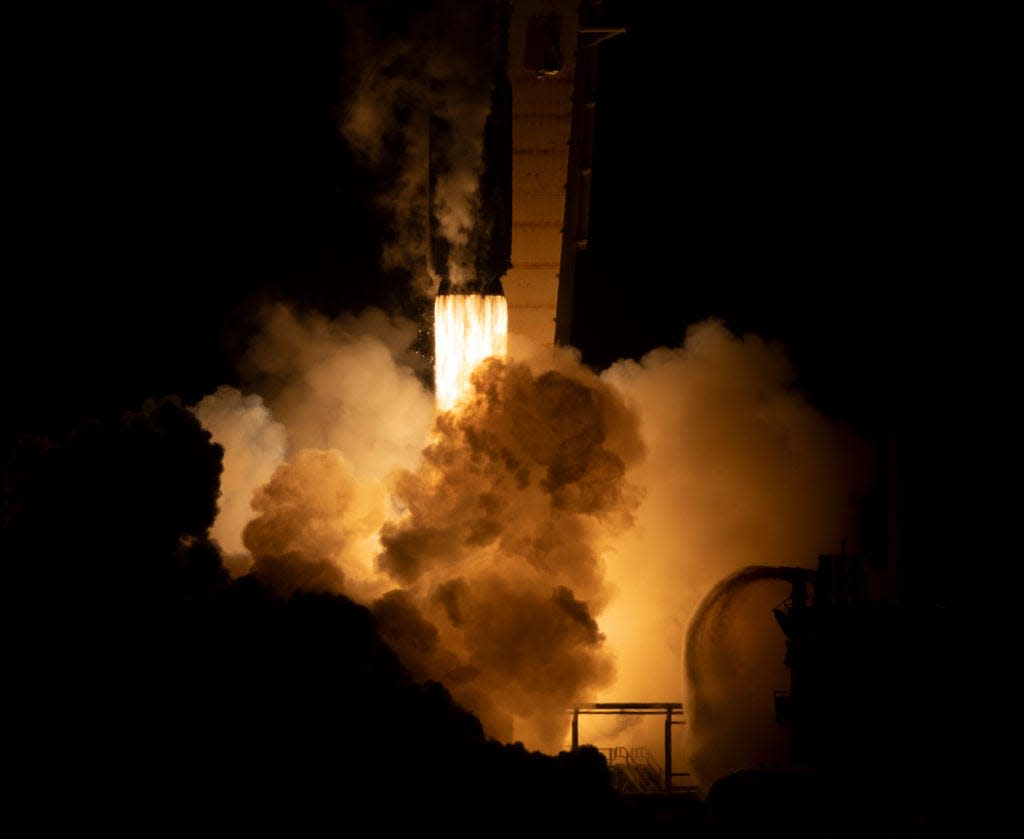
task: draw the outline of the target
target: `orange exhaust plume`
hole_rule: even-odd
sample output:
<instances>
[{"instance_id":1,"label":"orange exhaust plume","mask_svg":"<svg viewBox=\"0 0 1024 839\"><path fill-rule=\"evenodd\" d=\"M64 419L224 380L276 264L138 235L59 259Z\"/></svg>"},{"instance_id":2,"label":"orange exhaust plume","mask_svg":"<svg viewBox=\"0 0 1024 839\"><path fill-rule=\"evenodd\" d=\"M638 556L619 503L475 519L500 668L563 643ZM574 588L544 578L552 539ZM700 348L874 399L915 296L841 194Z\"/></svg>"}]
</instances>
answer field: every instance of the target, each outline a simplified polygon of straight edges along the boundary
<instances>
[{"instance_id":1,"label":"orange exhaust plume","mask_svg":"<svg viewBox=\"0 0 1024 839\"><path fill-rule=\"evenodd\" d=\"M453 295L438 295L435 299L435 386L437 406L440 411L449 411L469 394L471 374L484 359L491 357L505 358L507 351L508 315L506 298L500 295Z\"/></svg>"}]
</instances>

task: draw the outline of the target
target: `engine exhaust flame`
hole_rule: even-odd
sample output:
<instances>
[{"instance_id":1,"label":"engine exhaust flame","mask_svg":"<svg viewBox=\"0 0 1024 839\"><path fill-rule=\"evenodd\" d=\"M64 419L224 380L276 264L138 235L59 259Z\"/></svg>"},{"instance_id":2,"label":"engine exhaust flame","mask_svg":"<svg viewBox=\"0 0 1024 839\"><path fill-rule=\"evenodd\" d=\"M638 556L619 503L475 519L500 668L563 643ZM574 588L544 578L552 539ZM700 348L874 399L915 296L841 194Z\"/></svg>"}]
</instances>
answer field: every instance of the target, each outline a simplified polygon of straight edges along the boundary
<instances>
[{"instance_id":1,"label":"engine exhaust flame","mask_svg":"<svg viewBox=\"0 0 1024 839\"><path fill-rule=\"evenodd\" d=\"M470 376L478 364L488 357L504 358L507 352L508 315L506 298L501 295L457 294L442 294L435 297L435 388L438 411L449 411L470 392Z\"/></svg>"}]
</instances>

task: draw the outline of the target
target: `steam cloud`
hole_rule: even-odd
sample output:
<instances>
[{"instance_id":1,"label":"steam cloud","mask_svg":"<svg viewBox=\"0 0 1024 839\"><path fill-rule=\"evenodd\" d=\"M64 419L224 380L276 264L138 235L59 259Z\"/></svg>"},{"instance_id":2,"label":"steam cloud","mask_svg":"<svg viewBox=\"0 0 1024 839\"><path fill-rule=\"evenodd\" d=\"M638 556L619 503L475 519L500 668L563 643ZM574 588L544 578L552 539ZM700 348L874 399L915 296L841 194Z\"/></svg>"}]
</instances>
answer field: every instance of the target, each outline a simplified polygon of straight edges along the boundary
<instances>
[{"instance_id":1,"label":"steam cloud","mask_svg":"<svg viewBox=\"0 0 1024 839\"><path fill-rule=\"evenodd\" d=\"M781 348L753 336L738 338L714 320L693 326L683 347L655 350L639 362L620 362L598 377L567 351L527 356L485 363L474 376L475 394L463 411L433 416L432 398L417 379L404 343L414 337L409 326L373 311L335 324L279 307L267 311L264 331L243 364L287 434L288 461L266 463L273 476L246 499L252 510L242 535L256 576L285 593L301 588L343 593L370 607L384 636L416 676L439 680L480 717L490 735L553 751L565 745L568 705L591 698L673 702L684 697L683 640L688 620L705 594L724 577L750 564L812 565L844 535L855 533L855 506L870 467L869 453L848 431L823 417L792 386L793 372ZM775 688L785 686L780 635L769 612L786 591L767 587L763 602L737 596L719 616L728 630L710 634L703 654L754 662L769 643L766 668L751 667L737 688L762 698L736 707L726 726L714 703L737 686L729 667L706 664L700 716L688 744L694 755L720 753L723 761L700 764L703 780L760 759L771 744L738 736L756 729ZM231 456L231 423L223 413L217 439ZM587 730L598 739L622 721L611 718ZM220 507L238 509L228 481ZM245 403L235 400L238 423L248 422Z\"/></svg>"},{"instance_id":2,"label":"steam cloud","mask_svg":"<svg viewBox=\"0 0 1024 839\"><path fill-rule=\"evenodd\" d=\"M725 596L713 596L717 583L748 566L805 565L856 531L856 507L871 469L871 453L843 427L826 419L793 388L794 374L781 348L709 321L692 327L682 347L657 349L639 362L622 361L598 377L569 353L517 357L485 365L475 376L475 396L463 411L437 416L412 345L417 326L374 310L332 321L279 306L265 310L262 330L239 363L245 390L222 387L185 413L173 400L152 404L112 425L86 425L61 447L27 442L7 470L9 503L2 539L25 626L40 626L71 602L80 603L67 628L119 602L102 642L122 640L148 605L181 596L187 604L151 633L161 641L183 634L212 677L241 654L248 680L239 690L223 675L223 703L208 715L240 714L233 741L236 794L249 794L246 759L258 752L248 739L273 711L253 702L298 670L269 626L289 628L319 663L336 653L339 640L358 638L345 652L346 670L420 695L424 733L448 710L439 686L411 687L401 667L377 646L369 616L415 678L440 680L493 736L552 751L566 744L568 704L583 699L685 700L696 715L687 750L703 784L776 751L778 743L759 740L773 687L782 686L781 642L768 611L786 592L760 576ZM395 219L383 259L426 281L425 244L430 210L451 244L453 282L477 215L483 131L490 105L494 48L477 5L451 0L397 25L372 21L369 6L348 6L345 14L368 14L347 58L359 71L340 123L345 136L379 170L397 172L381 201ZM171 716L195 699L168 691L159 654L147 674ZM105 666L123 673L154 650L125 641ZM213 646L194 627L196 601L221 598L204 620L217 629ZM694 625L690 673L683 672L685 629L710 591L702 622ZM288 720L302 721L314 685L289 697ZM430 114L448 127L443 150L429 149ZM61 718L59 680L45 699L45 722ZM240 618L259 614L244 644L231 636ZM71 663L105 647L89 639L65 656ZM427 163L434 152L443 158L431 195ZM263 596L265 586L292 598L280 609ZM324 733L307 722L301 740L320 743ZM348 727L331 728L331 746L341 750ZM346 683L327 694L341 704L353 691ZM293 764L285 751L262 768ZM451 717L449 728L473 728L472 720ZM83 711L80 730L94 724Z\"/></svg>"},{"instance_id":3,"label":"steam cloud","mask_svg":"<svg viewBox=\"0 0 1024 839\"><path fill-rule=\"evenodd\" d=\"M245 367L267 387L267 402L284 421L290 458L280 465L267 450L270 479L247 499L251 512L241 538L252 557L252 574L283 593L306 589L343 593L371 606L384 635L416 675L445 681L458 699L481 716L490 734L556 750L565 738L565 707L611 681L613 670L595 614L609 599L597 542L630 522L638 497L625 480L626 468L642 454L633 416L611 388L568 356L551 365L490 362L476 373L476 395L461 413L441 414L432 430L416 420L433 414L433 400L406 364L401 325L373 311L337 327L279 307L266 311L265 332L247 356ZM221 390L217 405L235 404L238 424L250 424L253 402L226 400ZM244 439L219 412L218 443ZM244 486L225 483L223 509L237 509L227 494ZM379 381L390 398L367 392ZM200 415L211 412L206 399L196 409ZM419 427L419 449L412 445Z\"/></svg>"},{"instance_id":4,"label":"steam cloud","mask_svg":"<svg viewBox=\"0 0 1024 839\"><path fill-rule=\"evenodd\" d=\"M284 304L264 308L262 326L240 362L240 371L255 392L262 396L272 416L287 428L287 446L290 453L306 448L332 448L342 451L355 473L362 478L382 478L396 468L413 466L425 442L434 413L434 400L418 379L422 359L409 349L416 336L416 326L405 319L392 318L374 309L332 321L315 313L300 315Z\"/></svg>"},{"instance_id":5,"label":"steam cloud","mask_svg":"<svg viewBox=\"0 0 1024 839\"><path fill-rule=\"evenodd\" d=\"M749 565L815 566L818 554L835 552L842 537L856 537L857 505L866 490L873 467L871 450L845 426L827 419L793 387L795 373L782 348L753 335L737 337L716 320L692 325L682 347L655 349L639 362L620 361L603 374L637 413L648 455L628 477L646 492L634 528L622 536L607 556L608 572L620 593L600 621L619 664L618 694L649 701L678 696L683 682L683 640L690 617L719 580ZM784 586L765 585L734 601L722 620L731 626L721 648L709 642L705 666L715 655L747 663L739 675L724 665L705 668L703 688L706 696L704 720L691 720L684 762L701 772L695 753L722 755L721 763L706 763L697 780L707 786L721 773L751 766L777 756L778 749L743 733L773 727L772 689L788 687L788 673L781 665L784 640L769 611L787 593ZM726 719L713 713L739 702ZM683 701L693 702L693 685L689 685ZM725 698L756 694L754 701Z\"/></svg>"},{"instance_id":6,"label":"steam cloud","mask_svg":"<svg viewBox=\"0 0 1024 839\"><path fill-rule=\"evenodd\" d=\"M780 633L775 630L772 609L788 595L790 585L798 572L792 567L749 566L724 578L709 592L693 616L686 634L686 675L689 688L688 710L695 732L690 744L690 758L697 777L706 783L751 764L753 754L763 763L779 764L786 759L787 730L762 724L774 713L773 694L763 686L786 684L785 643Z\"/></svg>"},{"instance_id":7,"label":"steam cloud","mask_svg":"<svg viewBox=\"0 0 1024 839\"><path fill-rule=\"evenodd\" d=\"M581 648L592 654L592 675L582 675L544 709L601 687L604 698L657 701L677 699L684 692L683 639L690 615L719 580L750 565L810 565L856 531L856 506L867 484L872 455L847 430L823 417L793 389L794 373L782 349L753 336L734 336L719 322L692 326L683 347L657 349L638 362L619 362L595 381L567 356L546 363L616 408L617 419L604 425L604 433L629 432L592 448L583 427L535 437L544 425L563 418L542 402L552 382L536 364L528 377L517 361L481 373L477 402L464 417L441 417L419 467L405 459L402 474L387 488L398 514L383 522L375 569L401 592L376 609L405 658L421 661L421 671L443 679L493 730L507 737L512 718L517 732L550 746L555 735L524 730L516 684L534 677L506 672L477 643L468 618L474 602L495 602L491 630L501 635L502 602L516 599L522 586L553 609L562 586L598 625ZM428 196L429 112L446 121L446 161L432 197L441 233L458 249L471 225L493 65L482 6L441 2L397 32L365 20L358 26L376 36L356 45L348 63L357 70L341 130L368 160L399 173L381 202L394 213L394 237L384 257L422 277ZM690 749L714 754L727 727L711 725L691 736ZM723 762L707 772L728 771L754 759L722 741ZM760 635L777 628L728 634L751 661ZM749 593L734 600L723 620L741 624L752 605ZM590 730L597 736L619 730L630 720L602 718ZM285 412L301 411L290 398L280 396L271 410L290 428ZM763 673L741 688L767 696L774 687ZM399 412L381 407L376 411L381 429ZM354 450L322 439L304 445L335 445L350 462ZM703 689L716 696L710 667Z\"/></svg>"},{"instance_id":8,"label":"steam cloud","mask_svg":"<svg viewBox=\"0 0 1024 839\"><path fill-rule=\"evenodd\" d=\"M223 386L195 406L195 413L204 427L224 445L225 453L221 478L219 510L211 535L220 545L227 565L237 574L244 573L249 567L249 557L241 538L242 530L252 516L251 499L255 491L269 480L274 470L285 458L285 427L274 420L260 397L255 394L244 395L234 388Z\"/></svg>"},{"instance_id":9,"label":"steam cloud","mask_svg":"<svg viewBox=\"0 0 1024 839\"><path fill-rule=\"evenodd\" d=\"M438 682L416 682L379 635L370 611L341 596L303 592L276 598L251 575L230 581L207 534L213 522L223 451L178 400L165 398L117 418L88 421L64 440L24 439L4 471L4 515L0 532L4 577L5 673L5 754L16 768L8 782L14 817L59 828L94 824L132 832L159 814L163 823L185 832L199 822L248 831L306 835L371 820L402 832L438 828L469 836L499 813L504 826L595 830L610 823L625 828L629 815L614 798L604 761L593 748L551 757L485 739L479 720L457 705ZM225 417L266 419L257 400L220 390L202 411L225 428ZM430 757L430 771L418 773L396 809L392 783L402 769L396 754ZM305 473L332 469L338 453L303 451L290 461ZM233 442L266 440L267 434L235 435ZM401 599L400 594L381 599L378 613ZM237 492L244 481L231 479L224 485ZM222 517L234 515L222 497ZM95 754L108 761L97 772Z\"/></svg>"},{"instance_id":10,"label":"steam cloud","mask_svg":"<svg viewBox=\"0 0 1024 839\"><path fill-rule=\"evenodd\" d=\"M620 361L598 377L567 351L544 354L512 339L510 361L486 363L475 375L475 394L463 411L437 415L412 346L416 326L372 310L332 322L280 306L266 310L262 330L240 363L246 394L222 390L197 405L196 412L225 450L225 471L215 536L232 558L231 572L251 574L286 595L302 588L344 594L370 607L383 635L417 677L441 680L494 736L551 750L566 744L568 705L580 700L691 701L683 671L683 638L689 619L705 595L723 578L750 565L808 565L856 531L856 506L870 470L870 453L842 427L826 420L793 389L794 373L781 348L710 321L692 327L682 347L657 349L638 362ZM429 217L449 244L447 272L457 287L478 227L483 144L497 60L500 3L442 2L391 17L372 4L346 7L349 29L361 33L347 47L348 87L339 127L352 148L389 181L378 200L392 216L391 237L384 245L385 267L400 268L426 283ZM715 612L723 630L705 637L699 725L688 743L705 781L756 759L728 733L754 731L764 703L750 702L725 725L716 725L715 697L725 696L727 675L714 656L750 661L764 654L768 628L748 628L752 589ZM740 691L767 696L786 674L751 669ZM594 736L642 736L621 719L603 718L590 730ZM722 754L718 763L700 761L700 754Z\"/></svg>"}]
</instances>

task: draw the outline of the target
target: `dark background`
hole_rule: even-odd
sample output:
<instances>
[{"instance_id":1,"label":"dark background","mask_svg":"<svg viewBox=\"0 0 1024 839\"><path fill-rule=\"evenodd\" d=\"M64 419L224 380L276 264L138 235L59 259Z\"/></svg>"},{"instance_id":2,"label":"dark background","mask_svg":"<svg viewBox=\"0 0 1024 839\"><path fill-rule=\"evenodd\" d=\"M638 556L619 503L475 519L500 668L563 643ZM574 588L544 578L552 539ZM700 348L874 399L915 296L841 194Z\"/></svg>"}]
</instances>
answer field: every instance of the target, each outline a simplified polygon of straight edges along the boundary
<instances>
[{"instance_id":1,"label":"dark background","mask_svg":"<svg viewBox=\"0 0 1024 839\"><path fill-rule=\"evenodd\" d=\"M421 808L374 801L397 751L445 755L454 741L469 744L446 768L474 790L502 771L486 810L534 826L556 795L568 825L588 812L595 827L610 811L572 798L572 785L603 795L603 785L578 782L601 762L586 761L557 785L524 750L490 744L437 686L414 686L378 640L368 613L336 597L276 602L251 579L221 586L219 555L201 536L216 500L217 461L193 417L169 405L117 422L148 397L176 393L186 405L236 377L232 359L246 336L247 313L262 299L279 296L332 314L373 304L417 314L404 280L377 269L385 219L372 202L388 177L359 168L337 132L337 109L352 81L339 5L309 0L36 5L8 10L2 305L2 454L27 432L62 436L88 416L112 419L51 452L31 445L8 472L13 527L1 528L13 708L5 713L20 781L42 793L32 817L61 810L79 823L84 813L66 789L100 810L139 808L206 818L205 800L188 798L197 772L234 826L241 815L265 827L267 807L286 831L297 813L335 818L337 789L358 812L419 822ZM574 341L594 368L683 340L687 325L710 315L787 345L800 385L825 414L852 424L882 455L878 486L865 507L866 537L875 549L899 546L904 601L951 620L946 634L927 635L934 624L907 619L908 632L941 676L904 692L922 744L910 768L928 767L926 801L968 796L974 763L959 755L976 730L960 703L966 692L989 701L970 664L980 650L960 636L984 571L1010 552L983 553L990 466L1009 472L1003 434L987 393L1013 391L1018 377L1002 373L984 337L1016 334L997 323L1000 310L1016 316L995 246L1010 230L998 145L1009 109L998 95L1000 51L985 49L977 30L959 18L836 9L790 14L685 9L653 2L607 2L607 20L630 31L602 46L590 250L579 260ZM417 773L423 806L441 803L438 824L471 799L444 771ZM357 737L371 754L373 733L402 717L368 766L336 760L353 743L348 718L372 720ZM859 773L832 814L857 815L870 795ZM387 26L421 3L374 1ZM866 686L865 697L888 714L884 680ZM742 801L736 809L764 828L765 820ZM101 759L116 766L115 785L96 766Z\"/></svg>"}]
</instances>

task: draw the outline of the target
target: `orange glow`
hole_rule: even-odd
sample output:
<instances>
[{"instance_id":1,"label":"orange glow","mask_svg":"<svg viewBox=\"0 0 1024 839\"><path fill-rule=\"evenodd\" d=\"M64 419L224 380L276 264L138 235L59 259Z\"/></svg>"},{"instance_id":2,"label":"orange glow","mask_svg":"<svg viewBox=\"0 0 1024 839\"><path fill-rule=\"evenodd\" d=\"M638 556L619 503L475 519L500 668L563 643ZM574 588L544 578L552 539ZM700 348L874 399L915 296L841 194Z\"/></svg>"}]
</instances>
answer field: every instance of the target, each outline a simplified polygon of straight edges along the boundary
<instances>
[{"instance_id":1,"label":"orange glow","mask_svg":"<svg viewBox=\"0 0 1024 839\"><path fill-rule=\"evenodd\" d=\"M435 300L435 389L438 409L442 411L452 410L469 392L471 373L487 357L505 357L507 350L508 316L506 298L500 295L438 295Z\"/></svg>"}]
</instances>

